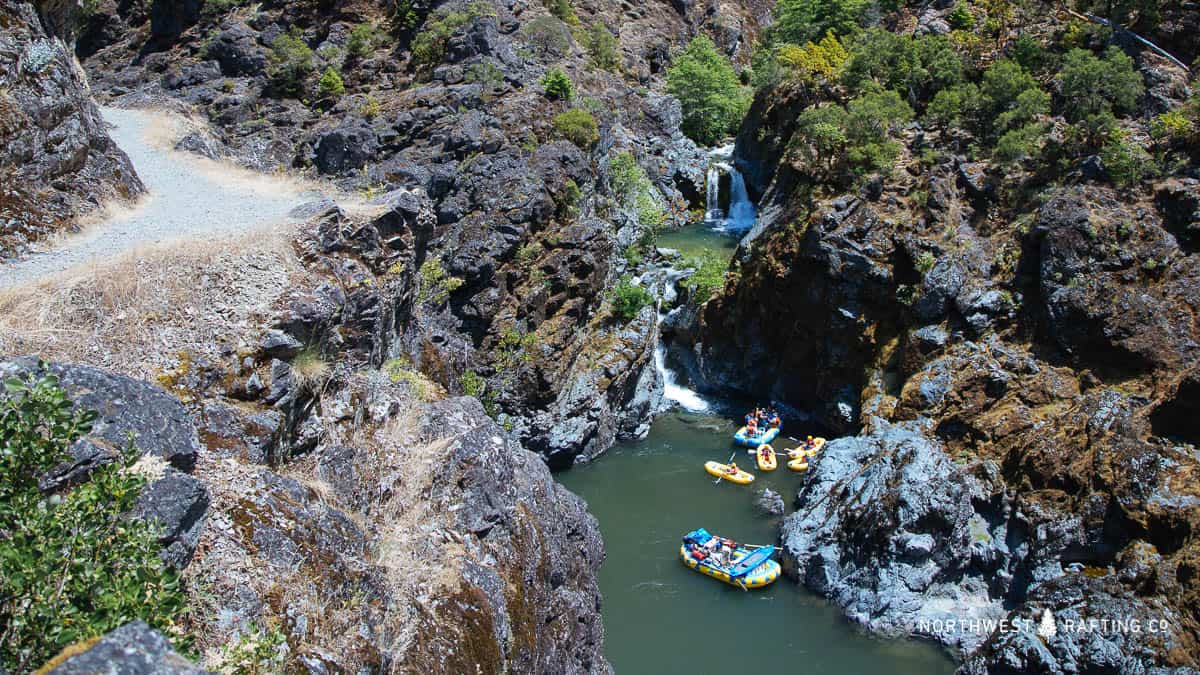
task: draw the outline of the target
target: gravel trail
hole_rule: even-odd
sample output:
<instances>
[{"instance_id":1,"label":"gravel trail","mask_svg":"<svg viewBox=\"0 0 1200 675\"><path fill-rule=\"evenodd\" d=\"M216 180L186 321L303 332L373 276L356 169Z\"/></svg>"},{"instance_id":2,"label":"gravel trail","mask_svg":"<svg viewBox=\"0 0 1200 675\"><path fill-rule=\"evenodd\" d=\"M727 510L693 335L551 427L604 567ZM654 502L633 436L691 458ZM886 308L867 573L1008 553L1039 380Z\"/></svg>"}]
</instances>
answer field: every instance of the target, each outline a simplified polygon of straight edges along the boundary
<instances>
[{"instance_id":1,"label":"gravel trail","mask_svg":"<svg viewBox=\"0 0 1200 675\"><path fill-rule=\"evenodd\" d=\"M174 142L186 131L184 121L170 114L152 111L102 108L104 119L114 126L109 134L127 154L148 191L134 206L109 208L86 223L80 233L67 236L46 246L44 250L19 261L0 265L0 288L43 280L75 267L99 262L146 245L182 239L210 241L233 235L241 235L262 227L295 221L288 212L316 196L298 180L253 172L228 163L218 162L173 149Z\"/></svg>"}]
</instances>

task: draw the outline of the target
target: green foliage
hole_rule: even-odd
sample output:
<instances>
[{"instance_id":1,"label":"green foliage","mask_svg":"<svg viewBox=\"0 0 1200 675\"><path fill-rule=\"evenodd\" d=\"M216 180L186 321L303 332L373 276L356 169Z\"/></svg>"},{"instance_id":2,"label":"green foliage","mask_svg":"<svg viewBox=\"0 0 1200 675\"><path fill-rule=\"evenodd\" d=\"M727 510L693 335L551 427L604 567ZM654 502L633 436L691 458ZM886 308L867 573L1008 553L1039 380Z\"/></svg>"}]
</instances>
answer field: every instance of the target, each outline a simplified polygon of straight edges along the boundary
<instances>
[{"instance_id":1,"label":"green foliage","mask_svg":"<svg viewBox=\"0 0 1200 675\"><path fill-rule=\"evenodd\" d=\"M907 93L906 97L911 106L921 107L941 90L960 84L964 78L964 66L962 58L945 36L929 36L917 37L897 34L881 29L873 29L860 34L850 45L851 59L843 75L843 82L854 91L863 92L879 87Z\"/></svg>"},{"instance_id":2,"label":"green foliage","mask_svg":"<svg viewBox=\"0 0 1200 675\"><path fill-rule=\"evenodd\" d=\"M948 17L948 21L951 27L958 30L970 30L974 28L976 23L975 17L968 3L964 0L958 0L954 8Z\"/></svg>"},{"instance_id":3,"label":"green foliage","mask_svg":"<svg viewBox=\"0 0 1200 675\"><path fill-rule=\"evenodd\" d=\"M612 295L612 312L614 316L624 321L629 321L636 317L643 307L652 304L654 298L644 287L634 284L630 279L626 278L621 280L613 290Z\"/></svg>"},{"instance_id":4,"label":"green foliage","mask_svg":"<svg viewBox=\"0 0 1200 675\"><path fill-rule=\"evenodd\" d=\"M318 96L320 101L334 102L342 97L345 91L344 83L340 74L333 66L328 66L318 82Z\"/></svg>"},{"instance_id":5,"label":"green foliage","mask_svg":"<svg viewBox=\"0 0 1200 675\"><path fill-rule=\"evenodd\" d=\"M296 96L300 93L305 79L313 70L313 53L304 40L300 30L294 26L289 33L279 35L273 43L270 58L271 67L269 73L273 88L286 95Z\"/></svg>"},{"instance_id":6,"label":"green foliage","mask_svg":"<svg viewBox=\"0 0 1200 675\"><path fill-rule=\"evenodd\" d=\"M597 21L588 28L583 40L589 55L589 61L594 67L604 70L615 72L620 68L620 55L618 51L618 40L604 23Z\"/></svg>"},{"instance_id":7,"label":"green foliage","mask_svg":"<svg viewBox=\"0 0 1200 675\"><path fill-rule=\"evenodd\" d=\"M427 21L422 31L415 35L410 46L412 64L419 68L429 68L441 63L445 56L449 38L459 29L478 18L485 16L495 16L495 8L486 2L471 2L464 11L445 11L436 15Z\"/></svg>"},{"instance_id":8,"label":"green foliage","mask_svg":"<svg viewBox=\"0 0 1200 675\"><path fill-rule=\"evenodd\" d=\"M936 260L932 252L926 251L920 254L915 262L915 269L923 275L931 271L936 264Z\"/></svg>"},{"instance_id":9,"label":"green foliage","mask_svg":"<svg viewBox=\"0 0 1200 675\"><path fill-rule=\"evenodd\" d=\"M570 78L565 72L558 68L551 68L543 77L541 81L545 94L549 98L567 101L571 100L574 94L574 87Z\"/></svg>"},{"instance_id":10,"label":"green foliage","mask_svg":"<svg viewBox=\"0 0 1200 675\"><path fill-rule=\"evenodd\" d=\"M807 109L800 115L795 141L808 163L831 179L845 178L847 173L857 175L872 171L889 171L899 152L899 146L891 138L892 134L913 119L913 111L896 92L888 90L868 93L851 100L845 109L835 105Z\"/></svg>"},{"instance_id":11,"label":"green foliage","mask_svg":"<svg viewBox=\"0 0 1200 675\"><path fill-rule=\"evenodd\" d=\"M926 108L926 119L947 129L961 126L964 121L972 119L978 115L980 99L978 87L973 83L965 83L955 87L944 89L938 92Z\"/></svg>"},{"instance_id":12,"label":"green foliage","mask_svg":"<svg viewBox=\"0 0 1200 675\"><path fill-rule=\"evenodd\" d=\"M1033 37L1026 33L1021 33L1010 45L1010 57L1028 71L1036 73L1042 71L1047 65L1050 59L1046 49Z\"/></svg>"},{"instance_id":13,"label":"green foliage","mask_svg":"<svg viewBox=\"0 0 1200 675\"><path fill-rule=\"evenodd\" d=\"M574 26L580 23L579 19L575 12L570 0L543 0L543 4L550 12L553 16L567 24Z\"/></svg>"},{"instance_id":14,"label":"green foliage","mask_svg":"<svg viewBox=\"0 0 1200 675\"><path fill-rule=\"evenodd\" d=\"M368 120L376 117L382 112L382 108L378 99L372 95L368 94L358 110L359 114Z\"/></svg>"},{"instance_id":15,"label":"green foliage","mask_svg":"<svg viewBox=\"0 0 1200 675\"><path fill-rule=\"evenodd\" d=\"M283 648L286 642L286 636L277 626L271 625L265 630L260 629L257 624L251 624L248 630L240 634L236 642L225 645L222 650L222 661L217 670L222 673L235 673L239 675L266 675L273 673L282 672L287 652Z\"/></svg>"},{"instance_id":16,"label":"green foliage","mask_svg":"<svg viewBox=\"0 0 1200 675\"><path fill-rule=\"evenodd\" d=\"M656 232L664 225L667 215L666 210L653 191L648 189L643 191L635 197L634 206L640 224L649 231Z\"/></svg>"},{"instance_id":17,"label":"green foliage","mask_svg":"<svg viewBox=\"0 0 1200 675\"><path fill-rule=\"evenodd\" d=\"M701 255L689 261L687 265L694 269L693 274L682 281L680 285L690 290L690 301L696 305L704 303L724 286L726 269L728 265L728 258L722 256L715 250L706 248Z\"/></svg>"},{"instance_id":18,"label":"green foliage","mask_svg":"<svg viewBox=\"0 0 1200 675\"><path fill-rule=\"evenodd\" d=\"M667 89L682 103L684 133L700 144L711 145L735 130L749 105L749 99L742 90L738 77L728 59L719 53L711 40L702 35L692 39L683 53L678 57L668 70Z\"/></svg>"},{"instance_id":19,"label":"green foliage","mask_svg":"<svg viewBox=\"0 0 1200 675\"><path fill-rule=\"evenodd\" d=\"M1006 131L998 140L994 149L994 156L1001 161L1018 161L1038 156L1045 138L1045 128L1040 124L1029 124Z\"/></svg>"},{"instance_id":20,"label":"green foliage","mask_svg":"<svg viewBox=\"0 0 1200 675\"><path fill-rule=\"evenodd\" d=\"M1194 96L1180 106L1155 117L1151 122L1151 133L1153 138L1160 143L1187 148L1193 150L1200 149L1200 96Z\"/></svg>"},{"instance_id":21,"label":"green foliage","mask_svg":"<svg viewBox=\"0 0 1200 675\"><path fill-rule=\"evenodd\" d=\"M1133 69L1133 60L1115 46L1110 46L1105 52L1103 58L1097 58L1092 52L1082 49L1073 49L1064 56L1062 68L1057 76L1064 113L1070 121L1079 121L1091 116L1108 112L1117 113L1132 111L1138 98L1144 90L1144 84L1140 74Z\"/></svg>"},{"instance_id":22,"label":"green foliage","mask_svg":"<svg viewBox=\"0 0 1200 675\"><path fill-rule=\"evenodd\" d=\"M557 115L553 120L553 125L557 133L582 149L588 149L599 140L599 133L597 121L593 115L587 111L579 108L573 108Z\"/></svg>"},{"instance_id":23,"label":"green foliage","mask_svg":"<svg viewBox=\"0 0 1200 675\"><path fill-rule=\"evenodd\" d=\"M100 635L138 617L165 631L174 632L174 620L185 608L185 596L179 587L177 575L161 561L157 523L123 518L133 509L145 479L129 468L135 455L96 470L88 481L64 495L44 496L37 487L38 478L52 467L69 458L68 445L90 430L96 412L73 410L70 400L52 375L33 380L7 380L0 408L0 542L0 665L12 672L30 672L69 644Z\"/></svg>"},{"instance_id":24,"label":"green foliage","mask_svg":"<svg viewBox=\"0 0 1200 675\"><path fill-rule=\"evenodd\" d=\"M543 54L561 55L567 52L570 47L569 33L563 22L552 16L541 16L532 20L525 25L523 30L530 43Z\"/></svg>"},{"instance_id":25,"label":"green foliage","mask_svg":"<svg viewBox=\"0 0 1200 675\"><path fill-rule=\"evenodd\" d=\"M775 10L776 20L770 31L771 40L782 43L804 44L817 39L829 32L842 36L848 35L857 30L865 11L871 4L866 0L778 0Z\"/></svg>"},{"instance_id":26,"label":"green foliage","mask_svg":"<svg viewBox=\"0 0 1200 675\"><path fill-rule=\"evenodd\" d=\"M582 196L582 191L573 179L568 179L564 182L563 189L552 196L556 204L556 215L561 219L572 219L576 217L578 213L578 203Z\"/></svg>"},{"instance_id":27,"label":"green foliage","mask_svg":"<svg viewBox=\"0 0 1200 675\"><path fill-rule=\"evenodd\" d=\"M487 383L485 379L472 370L467 370L459 377L459 382L463 395L479 398L485 393Z\"/></svg>"},{"instance_id":28,"label":"green foliage","mask_svg":"<svg viewBox=\"0 0 1200 675\"><path fill-rule=\"evenodd\" d=\"M374 25L368 22L363 22L354 26L350 33L346 46L347 54L356 59L364 59L371 54L381 41L378 31Z\"/></svg>"},{"instance_id":29,"label":"green foliage","mask_svg":"<svg viewBox=\"0 0 1200 675\"><path fill-rule=\"evenodd\" d=\"M504 76L500 68L490 61L481 61L467 66L464 73L464 81L468 83L476 83L481 85L481 98L487 100L504 82Z\"/></svg>"},{"instance_id":30,"label":"green foliage","mask_svg":"<svg viewBox=\"0 0 1200 675\"><path fill-rule=\"evenodd\" d=\"M415 28L419 25L421 18L414 6L414 0L391 0L391 10L388 17L388 28L394 34L403 34Z\"/></svg>"},{"instance_id":31,"label":"green foliage","mask_svg":"<svg viewBox=\"0 0 1200 675\"><path fill-rule=\"evenodd\" d=\"M516 258L517 262L523 265L527 265L535 261L538 257L543 247L538 242L531 242L520 246L516 253Z\"/></svg>"},{"instance_id":32,"label":"green foliage","mask_svg":"<svg viewBox=\"0 0 1200 675\"><path fill-rule=\"evenodd\" d=\"M1129 142L1128 135L1118 130L1111 133L1107 142L1101 147L1099 155L1108 178L1116 185L1124 187L1129 187L1141 181L1147 172L1147 168L1150 164L1150 157L1144 149Z\"/></svg>"},{"instance_id":33,"label":"green foliage","mask_svg":"<svg viewBox=\"0 0 1200 675\"><path fill-rule=\"evenodd\" d=\"M786 68L791 78L808 83L815 83L837 79L849 58L849 54L834 34L830 31L817 43L810 42L802 46L787 44L780 47L776 57L780 66Z\"/></svg>"},{"instance_id":34,"label":"green foliage","mask_svg":"<svg viewBox=\"0 0 1200 675\"><path fill-rule=\"evenodd\" d=\"M645 172L639 164L631 151L623 151L609 157L609 180L616 196L619 200L624 201L650 187L650 182Z\"/></svg>"},{"instance_id":35,"label":"green foliage","mask_svg":"<svg viewBox=\"0 0 1200 675\"><path fill-rule=\"evenodd\" d=\"M449 276L446 272L440 260L436 258L430 258L423 263L419 269L420 284L419 297L422 302L432 301L436 304L441 304L447 301L451 293L461 287L464 282L461 278Z\"/></svg>"}]
</instances>

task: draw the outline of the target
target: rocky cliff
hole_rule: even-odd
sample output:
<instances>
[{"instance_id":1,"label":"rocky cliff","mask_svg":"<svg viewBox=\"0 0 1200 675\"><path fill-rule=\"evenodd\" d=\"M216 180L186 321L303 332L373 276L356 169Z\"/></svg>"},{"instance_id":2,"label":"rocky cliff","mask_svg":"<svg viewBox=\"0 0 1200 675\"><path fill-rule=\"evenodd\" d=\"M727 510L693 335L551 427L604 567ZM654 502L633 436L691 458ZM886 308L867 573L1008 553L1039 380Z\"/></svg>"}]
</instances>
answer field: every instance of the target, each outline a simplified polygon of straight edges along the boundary
<instances>
[{"instance_id":1,"label":"rocky cliff","mask_svg":"<svg viewBox=\"0 0 1200 675\"><path fill-rule=\"evenodd\" d=\"M1119 183L1114 154L1072 156L1070 126L1047 96L1045 145L1014 163L972 146L971 125L945 130L929 116L892 128L897 156L889 170L861 170L851 178L833 178L828 166L843 159L804 153L815 135L805 111L847 104L851 114L871 114L844 79L819 82L784 81L759 96L739 136L737 158L761 199L763 218L735 255L726 285L689 324L677 329L673 356L700 386L777 400L813 414L813 422L847 436L833 441L812 466L782 531L786 570L807 586L835 600L853 620L888 635L915 634L938 640L965 658L964 672L1068 672L1197 666L1200 614L1196 573L1198 439L1184 419L1195 409L1200 262L1192 242L1197 184L1193 147L1168 168ZM1151 121L1187 105L1187 77L1151 50L1134 48L1118 34L1146 88L1115 137L1149 138ZM1137 618L1142 629L1084 629L1040 638L1031 630L994 630L962 621L1037 622L1045 609L1076 627L1104 617ZM936 35L953 6L944 3L917 16L919 8L884 17L883 25L902 35ZM1051 51L1067 25L1018 13L1008 19L1042 36ZM1043 69L1052 95L1059 95L1065 77ZM1182 16L1175 12L1152 37L1164 40ZM929 103L911 90L907 99L918 112ZM1010 41L994 60L1020 53ZM875 65L877 81L888 82L887 68ZM1170 629L1146 631L1151 617ZM944 44L963 45L960 32Z\"/></svg>"},{"instance_id":2,"label":"rocky cliff","mask_svg":"<svg viewBox=\"0 0 1200 675\"><path fill-rule=\"evenodd\" d=\"M73 53L77 6L71 2L31 2L5 1L0 8L0 130L0 260L26 252L30 243L74 226L76 218L114 199L130 199L144 190L125 154L110 140L90 92L87 80Z\"/></svg>"},{"instance_id":3,"label":"rocky cliff","mask_svg":"<svg viewBox=\"0 0 1200 675\"><path fill-rule=\"evenodd\" d=\"M101 413L91 434L72 445L73 459L42 479L48 491L83 483L95 468L120 457L115 449L130 443L159 466L140 498L136 517L157 520L162 526L163 557L182 570L193 605L184 622L207 668L223 664L227 646L269 626L281 635L287 668L308 672L351 671L396 672L605 672L595 573L604 555L597 527L582 501L556 484L541 458L509 441L473 398L415 401L405 385L365 373L353 379L344 395L355 407L322 416L327 442L306 459L276 469L252 463L236 449L247 433L230 431L231 411L219 427L213 411L197 425L188 409L159 387L85 366L51 365L47 370L57 376L75 405ZM164 640L133 625L94 645L70 650L61 672L79 672L113 642L149 652L145 664L186 668L186 661L163 653ZM0 363L0 375L21 377L40 371L35 361L18 360Z\"/></svg>"},{"instance_id":4,"label":"rocky cliff","mask_svg":"<svg viewBox=\"0 0 1200 675\"><path fill-rule=\"evenodd\" d=\"M214 122L215 135L186 139L184 146L213 156L228 155L259 169L295 168L328 177L386 205L403 194L404 208L422 215L414 249L401 250L395 241L350 241L354 247L375 246L369 274L382 277L402 254L414 274L412 297L377 295L375 300L390 308L370 355L377 363L401 356L449 390L476 395L523 443L561 466L604 451L616 438L643 435L662 390L651 359L657 337L653 312L619 320L610 314L609 288L639 272L631 261L650 249L653 229L678 222L702 199L705 155L679 133L679 104L657 92L670 55L695 29L718 32L729 52L744 54L764 9L723 15L689 3L653 2L637 7L608 2L567 3L553 12L536 2L359 3L320 10L292 2L261 5L152 3L148 7L101 2L88 22L79 47L101 98L121 104L182 101ZM629 150L654 184L641 210L615 191L609 174L612 157ZM548 96L539 80L553 67L574 81L571 101ZM570 110L596 122L596 130L571 139L555 116ZM322 240L317 246L339 276L364 273L339 259L343 244ZM354 226L327 225L325 235L341 226L353 238Z\"/></svg>"}]
</instances>

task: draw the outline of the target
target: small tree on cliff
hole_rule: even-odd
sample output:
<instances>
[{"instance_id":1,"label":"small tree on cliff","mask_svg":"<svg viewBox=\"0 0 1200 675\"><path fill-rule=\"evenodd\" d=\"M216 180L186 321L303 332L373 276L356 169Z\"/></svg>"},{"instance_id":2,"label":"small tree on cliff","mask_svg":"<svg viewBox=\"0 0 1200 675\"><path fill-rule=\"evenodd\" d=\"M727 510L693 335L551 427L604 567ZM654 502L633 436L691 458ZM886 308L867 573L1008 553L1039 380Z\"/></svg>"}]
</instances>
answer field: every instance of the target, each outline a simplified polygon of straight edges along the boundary
<instances>
[{"instance_id":1,"label":"small tree on cliff","mask_svg":"<svg viewBox=\"0 0 1200 675\"><path fill-rule=\"evenodd\" d=\"M674 62L668 72L668 91L681 101L683 113L683 131L690 137L701 144L710 145L733 132L747 109L749 101L729 60L718 52L712 41L704 36L698 36L691 41L685 50Z\"/></svg>"}]
</instances>

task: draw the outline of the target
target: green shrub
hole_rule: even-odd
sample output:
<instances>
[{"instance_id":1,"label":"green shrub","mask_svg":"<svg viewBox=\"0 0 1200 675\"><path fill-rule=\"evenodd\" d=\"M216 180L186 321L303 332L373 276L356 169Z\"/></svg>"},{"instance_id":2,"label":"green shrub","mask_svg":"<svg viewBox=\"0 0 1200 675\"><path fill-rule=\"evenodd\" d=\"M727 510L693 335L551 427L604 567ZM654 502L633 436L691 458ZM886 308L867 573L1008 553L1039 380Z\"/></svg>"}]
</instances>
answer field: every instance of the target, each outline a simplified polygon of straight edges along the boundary
<instances>
[{"instance_id":1,"label":"green shrub","mask_svg":"<svg viewBox=\"0 0 1200 675\"><path fill-rule=\"evenodd\" d=\"M594 116L585 110L577 108L573 108L557 115L553 120L553 125L558 134L570 141L582 149L588 149L599 140L598 125Z\"/></svg>"},{"instance_id":2,"label":"green shrub","mask_svg":"<svg viewBox=\"0 0 1200 675\"><path fill-rule=\"evenodd\" d=\"M629 321L636 317L642 308L653 303L653 296L643 287L635 284L627 278L621 280L613 290L612 297L612 314L623 321Z\"/></svg>"},{"instance_id":3,"label":"green shrub","mask_svg":"<svg viewBox=\"0 0 1200 675\"><path fill-rule=\"evenodd\" d=\"M724 287L725 275L729 260L714 250L706 248L700 256L689 261L688 265L695 270L692 275L682 281L681 285L691 291L690 296L691 303L698 305L703 303Z\"/></svg>"},{"instance_id":4,"label":"green shrub","mask_svg":"<svg viewBox=\"0 0 1200 675\"><path fill-rule=\"evenodd\" d=\"M368 120L376 117L382 112L382 108L378 99L372 95L368 94L358 110L359 114Z\"/></svg>"},{"instance_id":5,"label":"green shrub","mask_svg":"<svg viewBox=\"0 0 1200 675\"><path fill-rule=\"evenodd\" d=\"M159 530L157 523L123 517L133 509L145 479L130 467L136 455L130 452L122 461L95 470L89 481L65 494L46 497L38 488L38 478L60 462L69 459L68 445L90 430L96 412L73 410L66 394L52 375L38 379L6 381L0 408L0 533L0 634L0 665L12 672L30 672L70 644L103 634L137 618L169 633L177 633L173 620L185 609L185 596L179 587L177 574L160 559Z\"/></svg>"},{"instance_id":6,"label":"green shrub","mask_svg":"<svg viewBox=\"0 0 1200 675\"><path fill-rule=\"evenodd\" d=\"M541 16L532 20L525 25L523 30L530 43L544 55L564 55L570 47L569 33L563 22L552 16Z\"/></svg>"},{"instance_id":7,"label":"green shrub","mask_svg":"<svg viewBox=\"0 0 1200 675\"><path fill-rule=\"evenodd\" d=\"M1111 133L1108 141L1101 147L1099 155L1108 178L1116 185L1124 187L1129 187L1141 181L1146 174L1151 159L1144 149L1129 142L1127 134L1118 130Z\"/></svg>"},{"instance_id":8,"label":"green shrub","mask_svg":"<svg viewBox=\"0 0 1200 675\"><path fill-rule=\"evenodd\" d=\"M749 105L749 100L743 91L738 77L728 59L719 53L710 39L699 36L692 39L683 53L678 57L668 70L667 89L682 103L684 133L700 144L710 145L735 131Z\"/></svg>"},{"instance_id":9,"label":"green shrub","mask_svg":"<svg viewBox=\"0 0 1200 675\"><path fill-rule=\"evenodd\" d=\"M427 20L423 29L414 36L410 46L412 64L419 68L430 68L441 63L444 58L450 37L459 29L478 18L485 16L495 16L496 12L494 7L488 3L480 1L469 3L464 11L443 11Z\"/></svg>"},{"instance_id":10,"label":"green shrub","mask_svg":"<svg viewBox=\"0 0 1200 675\"><path fill-rule=\"evenodd\" d=\"M313 52L305 42L299 28L293 27L289 33L279 35L273 43L270 58L271 67L269 73L273 87L283 94L295 96L301 93L304 81L313 69Z\"/></svg>"},{"instance_id":11,"label":"green shrub","mask_svg":"<svg viewBox=\"0 0 1200 675\"><path fill-rule=\"evenodd\" d=\"M479 398L484 394L487 384L485 379L472 370L467 370L460 376L459 380L460 386L464 395Z\"/></svg>"},{"instance_id":12,"label":"green shrub","mask_svg":"<svg viewBox=\"0 0 1200 675\"><path fill-rule=\"evenodd\" d=\"M1028 124L1005 132L997 141L994 151L994 156L1001 161L1018 161L1039 156L1045 137L1045 128L1040 124Z\"/></svg>"},{"instance_id":13,"label":"green shrub","mask_svg":"<svg viewBox=\"0 0 1200 675\"><path fill-rule=\"evenodd\" d=\"M356 59L364 59L371 54L379 43L378 31L373 24L366 22L358 24L351 30L346 47L347 54Z\"/></svg>"},{"instance_id":14,"label":"green shrub","mask_svg":"<svg viewBox=\"0 0 1200 675\"><path fill-rule=\"evenodd\" d=\"M631 151L622 151L610 157L609 162L609 181L618 200L625 201L650 187L650 182L645 172L639 164Z\"/></svg>"},{"instance_id":15,"label":"green shrub","mask_svg":"<svg viewBox=\"0 0 1200 675\"><path fill-rule=\"evenodd\" d=\"M1144 90L1144 84L1140 74L1133 69L1133 60L1115 46L1109 46L1102 59L1083 49L1073 49L1065 55L1062 68L1057 76L1062 100L1062 108L1068 119L1073 122L1085 119L1090 116L1106 113L1121 113L1131 111Z\"/></svg>"},{"instance_id":16,"label":"green shrub","mask_svg":"<svg viewBox=\"0 0 1200 675\"><path fill-rule=\"evenodd\" d=\"M541 81L545 94L548 98L567 101L571 100L574 94L574 87L570 78L565 72L558 68L551 68L543 77Z\"/></svg>"},{"instance_id":17,"label":"green shrub","mask_svg":"<svg viewBox=\"0 0 1200 675\"><path fill-rule=\"evenodd\" d=\"M504 76L502 70L489 60L468 65L464 73L464 81L468 83L476 83L481 85L481 96L486 99L504 84Z\"/></svg>"},{"instance_id":18,"label":"green shrub","mask_svg":"<svg viewBox=\"0 0 1200 675\"><path fill-rule=\"evenodd\" d=\"M319 100L329 102L336 102L344 94L345 90L344 84L341 75L333 66L328 66L318 82L318 96Z\"/></svg>"},{"instance_id":19,"label":"green shrub","mask_svg":"<svg viewBox=\"0 0 1200 675\"><path fill-rule=\"evenodd\" d=\"M574 26L580 23L579 19L575 12L570 0L543 0L543 4L550 12L553 16L567 24Z\"/></svg>"},{"instance_id":20,"label":"green shrub","mask_svg":"<svg viewBox=\"0 0 1200 675\"><path fill-rule=\"evenodd\" d=\"M961 126L965 120L973 119L978 114L980 97L978 87L973 83L966 83L954 87L941 90L933 98L926 108L926 119L947 129Z\"/></svg>"},{"instance_id":21,"label":"green shrub","mask_svg":"<svg viewBox=\"0 0 1200 675\"><path fill-rule=\"evenodd\" d=\"M915 267L922 275L926 274L932 270L936 263L935 257L930 251L925 251L920 254L915 262Z\"/></svg>"},{"instance_id":22,"label":"green shrub","mask_svg":"<svg viewBox=\"0 0 1200 675\"><path fill-rule=\"evenodd\" d=\"M464 281L460 278L449 276L445 270L440 260L436 258L430 258L423 263L419 269L420 284L419 297L422 302L432 301L436 304L441 304L447 301L452 293L463 285Z\"/></svg>"},{"instance_id":23,"label":"green shrub","mask_svg":"<svg viewBox=\"0 0 1200 675\"><path fill-rule=\"evenodd\" d=\"M414 0L390 0L391 10L388 16L388 28L394 34L398 35L406 33L419 25L421 18L414 5Z\"/></svg>"},{"instance_id":24,"label":"green shrub","mask_svg":"<svg viewBox=\"0 0 1200 675\"><path fill-rule=\"evenodd\" d=\"M619 69L620 57L618 50L618 40L604 23L597 21L589 27L584 37L585 46L589 54L590 63L595 67L600 69L614 72Z\"/></svg>"},{"instance_id":25,"label":"green shrub","mask_svg":"<svg viewBox=\"0 0 1200 675\"><path fill-rule=\"evenodd\" d=\"M869 92L880 87L906 93L906 99L912 106L921 107L940 91L961 84L964 79L964 63L958 52L945 36L917 36L900 35L881 29L872 29L859 35L848 44L851 58L844 71L841 81L855 92Z\"/></svg>"},{"instance_id":26,"label":"green shrub","mask_svg":"<svg viewBox=\"0 0 1200 675\"><path fill-rule=\"evenodd\" d=\"M812 83L834 80L842 71L850 55L833 33L828 33L817 43L810 42L802 46L787 44L780 47L776 56L779 65L787 70L790 77L803 82Z\"/></svg>"},{"instance_id":27,"label":"green shrub","mask_svg":"<svg viewBox=\"0 0 1200 675\"><path fill-rule=\"evenodd\" d=\"M965 0L958 0L948 17L948 21L951 27L958 30L970 30L974 28L976 23L975 17L968 4Z\"/></svg>"},{"instance_id":28,"label":"green shrub","mask_svg":"<svg viewBox=\"0 0 1200 675\"><path fill-rule=\"evenodd\" d=\"M248 630L240 633L236 642L226 644L222 649L222 660L216 671L223 673L236 673L240 675L263 675L270 673L283 672L286 654L283 648L286 642L286 635L276 625L271 625L265 630L260 629L257 624L251 624Z\"/></svg>"},{"instance_id":29,"label":"green shrub","mask_svg":"<svg viewBox=\"0 0 1200 675\"><path fill-rule=\"evenodd\" d=\"M775 10L776 20L770 31L770 38L779 43L804 44L820 38L828 32L841 36L850 34L857 30L865 11L871 4L866 0L778 0Z\"/></svg>"}]
</instances>

